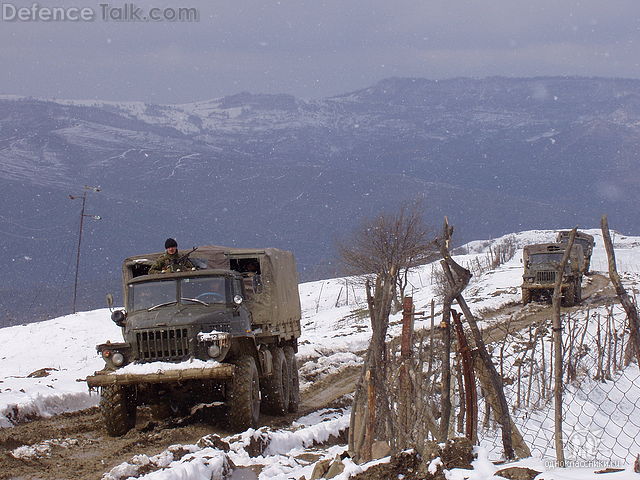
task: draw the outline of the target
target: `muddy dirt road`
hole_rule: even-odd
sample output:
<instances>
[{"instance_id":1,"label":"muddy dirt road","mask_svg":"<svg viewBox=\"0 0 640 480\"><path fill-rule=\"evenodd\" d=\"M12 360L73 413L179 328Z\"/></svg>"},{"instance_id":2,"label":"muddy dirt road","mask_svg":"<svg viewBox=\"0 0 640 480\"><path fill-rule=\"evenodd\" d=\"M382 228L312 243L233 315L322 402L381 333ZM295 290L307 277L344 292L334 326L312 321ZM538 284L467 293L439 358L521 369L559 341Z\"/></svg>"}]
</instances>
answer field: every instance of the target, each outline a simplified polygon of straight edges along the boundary
<instances>
[{"instance_id":1,"label":"muddy dirt road","mask_svg":"<svg viewBox=\"0 0 640 480\"><path fill-rule=\"evenodd\" d=\"M0 479L31 480L96 480L115 466L138 454L156 455L172 444L193 444L205 435L216 433L225 436L230 434L222 425L209 422L200 415L172 421L156 421L151 418L148 409L140 408L136 428L120 438L113 438L106 435L98 407L39 420L6 429L0 429ZM260 416L262 424L274 427L286 426L299 416L329 405L353 390L359 369L351 367L330 378L318 381L302 395L300 412L283 417ZM9 453L22 445L32 446L42 452L38 455L26 458L15 458Z\"/></svg>"},{"instance_id":2,"label":"muddy dirt road","mask_svg":"<svg viewBox=\"0 0 640 480\"><path fill-rule=\"evenodd\" d=\"M524 307L519 303L505 306L495 311L490 312L482 318L490 325L482 331L486 343L499 341L509 334L551 318L553 314L552 306L548 303L531 303ZM573 307L562 308L562 312L574 312L587 309L590 305L600 305L611 302L616 300L615 292L609 281L608 277L596 273L588 277L583 287L582 303Z\"/></svg>"},{"instance_id":3,"label":"muddy dirt road","mask_svg":"<svg viewBox=\"0 0 640 480\"><path fill-rule=\"evenodd\" d=\"M210 423L197 416L178 420L160 422L152 420L147 409L140 409L136 428L120 438L109 438L103 430L101 417L97 408L34 421L8 429L0 429L0 480L96 480L115 466L138 454L156 455L172 444L186 444L195 443L203 436L213 433L229 435L223 426ZM359 367L350 367L333 376L317 381L302 395L300 413L286 417L262 417L263 424L275 427L285 426L298 416L332 404L353 390L359 374ZM508 333L551 317L551 306L534 302L523 309L520 304L508 305L494 312L488 312L484 319L491 325L483 331L488 343L503 338ZM593 275L584 289L584 299L581 305L570 310L584 309L591 304L598 305L614 300L614 293L605 276ZM12 457L9 452L23 445L32 446L42 452L38 455L21 459ZM503 321L506 315L508 322Z\"/></svg>"}]
</instances>

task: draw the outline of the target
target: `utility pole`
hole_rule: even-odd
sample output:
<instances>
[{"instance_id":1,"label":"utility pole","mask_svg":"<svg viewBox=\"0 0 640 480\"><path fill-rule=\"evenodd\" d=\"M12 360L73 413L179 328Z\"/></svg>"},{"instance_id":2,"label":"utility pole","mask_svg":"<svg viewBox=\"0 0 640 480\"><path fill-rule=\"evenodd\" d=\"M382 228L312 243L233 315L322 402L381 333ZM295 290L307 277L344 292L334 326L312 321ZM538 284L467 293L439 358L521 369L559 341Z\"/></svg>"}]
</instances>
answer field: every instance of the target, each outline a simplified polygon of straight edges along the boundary
<instances>
[{"instance_id":1,"label":"utility pole","mask_svg":"<svg viewBox=\"0 0 640 480\"><path fill-rule=\"evenodd\" d=\"M102 218L97 215L91 215L85 214L85 208L88 191L98 192L101 190L100 187L85 186L84 187L84 191L81 196L77 195L69 195L70 200L81 199L82 201L82 206L80 216L79 234L78 239L76 261L73 302L73 313L76 313L76 307L77 291L79 270L81 245L83 230L84 217L89 217L95 220L99 220Z\"/></svg>"}]
</instances>

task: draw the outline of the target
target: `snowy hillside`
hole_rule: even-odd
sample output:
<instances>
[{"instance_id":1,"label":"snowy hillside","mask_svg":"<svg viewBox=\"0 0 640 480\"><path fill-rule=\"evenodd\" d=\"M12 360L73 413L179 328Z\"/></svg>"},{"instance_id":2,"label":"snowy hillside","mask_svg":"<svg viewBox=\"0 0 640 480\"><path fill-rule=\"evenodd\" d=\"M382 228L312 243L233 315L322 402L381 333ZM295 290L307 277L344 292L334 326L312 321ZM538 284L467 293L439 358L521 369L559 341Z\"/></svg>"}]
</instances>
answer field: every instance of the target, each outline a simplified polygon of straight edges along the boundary
<instances>
[{"instance_id":1,"label":"snowy hillside","mask_svg":"<svg viewBox=\"0 0 640 480\"><path fill-rule=\"evenodd\" d=\"M59 318L39 323L0 329L0 352L2 363L0 382L0 427L11 428L13 424L97 405L98 395L89 393L82 379L103 366L93 346L106 340L120 341L120 330L109 320L109 311L103 309ZM310 476L314 463L298 459L312 451L317 458L332 458L344 451L344 443L328 447L314 446L340 434L348 425L348 408L319 411L298 419L292 426L279 429L266 428L223 439L231 446L227 453L204 440L194 445L175 446L157 456L143 455L123 458L123 464L111 470L106 479L142 478L172 480L183 479L218 478L233 465L237 467L258 467L260 479L297 479ZM303 396L319 380L362 363L361 354L367 346L370 335L368 320L363 312L366 305L362 286L355 278L338 278L300 284L303 314L298 356ZM522 245L555 240L555 231L536 230L523 232L492 240L471 242L457 250L456 260L463 265L486 266L489 251L509 238L518 248L512 259L495 269L487 269L475 276L464 294L473 311L481 317L493 311L481 325L487 327L505 320L520 299ZM623 386L629 400L625 406L627 416L640 418L640 375L635 367L630 367L599 387L599 396L585 396L579 388L569 391L569 402L580 405L580 409L568 412L567 423L580 422L606 430L602 441L620 436L621 428L603 421L603 412L614 393L612 386ZM534 457L517 463L545 472L544 479L595 478L594 469L555 470L546 463L554 454L537 445L533 431L549 420L544 409L518 410L514 409L514 419L532 448ZM615 234L614 241L619 269L627 286L640 290L640 238ZM440 308L433 277L437 264L429 264L411 273L408 295L412 293L417 310L429 311L432 299L436 299L436 324ZM489 460L499 458L488 435L482 442L473 474L455 470L447 477L451 480L489 479L497 469ZM51 439L51 444L28 445L12 450L11 455L29 460L36 458L53 445L74 449L73 439ZM612 480L636 478L630 466L638 446L631 438L626 452L614 452L628 471L610 474ZM597 238L591 267L594 272L606 272L606 257L599 230L585 230ZM253 436L269 436L269 448L258 456L248 456L247 450ZM509 369L515 361L515 342L505 344L505 366ZM389 337L399 336L401 314L392 317ZM342 479L363 469L346 459L347 471L337 478ZM429 328L431 320L426 316L416 321L416 329ZM585 308L591 306L593 313L602 307L586 301ZM615 320L622 322L625 316L616 309ZM188 453L181 456L172 455L179 447ZM640 437L639 430L626 433L631 437ZM590 412L590 419L575 417ZM512 405L514 392L509 390Z\"/></svg>"},{"instance_id":2,"label":"snowy hillside","mask_svg":"<svg viewBox=\"0 0 640 480\"><path fill-rule=\"evenodd\" d=\"M4 272L15 280L1 286L0 327L68 314L70 299L50 284L70 288L74 282L68 267L75 252L79 202L71 203L68 195L80 195L84 185L102 186L100 194L90 194L87 206L101 221L87 220L78 304L83 311L101 308L106 291L117 292L119 259L130 254L155 251L164 237L175 236L190 246L208 244L254 247L272 245L295 251L303 281L334 277L335 240L347 234L359 221L404 201L424 199L426 222L437 225L446 214L457 227L457 243L514 231L576 224L589 225L603 213L609 213L619 230L632 233L640 228L635 152L640 136L640 116L635 99L640 97L640 80L556 77L522 79L498 78L436 80L392 78L344 95L309 101L286 95L239 94L178 105L161 105L136 102L81 101L0 96L0 186L4 208L0 222L5 238L0 250L8 260ZM50 273L45 287L37 279L39 271ZM170 231L159 231L158 225L170 225Z\"/></svg>"}]
</instances>

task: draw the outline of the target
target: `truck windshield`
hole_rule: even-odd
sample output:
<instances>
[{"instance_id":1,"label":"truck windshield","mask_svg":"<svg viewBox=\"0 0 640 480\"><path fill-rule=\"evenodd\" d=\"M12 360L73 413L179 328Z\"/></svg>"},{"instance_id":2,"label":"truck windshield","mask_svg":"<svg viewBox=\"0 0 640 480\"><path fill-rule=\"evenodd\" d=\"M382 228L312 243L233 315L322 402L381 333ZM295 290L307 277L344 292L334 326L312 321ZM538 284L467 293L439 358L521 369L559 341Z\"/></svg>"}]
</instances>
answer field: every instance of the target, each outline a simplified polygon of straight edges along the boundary
<instances>
[{"instance_id":1,"label":"truck windshield","mask_svg":"<svg viewBox=\"0 0 640 480\"><path fill-rule=\"evenodd\" d=\"M203 277L175 279L129 284L129 303L131 311L142 310L147 310L154 307L158 308L162 306L176 303L191 304L208 304L227 303L229 297L228 284L225 277L217 276Z\"/></svg>"},{"instance_id":2,"label":"truck windshield","mask_svg":"<svg viewBox=\"0 0 640 480\"><path fill-rule=\"evenodd\" d=\"M530 265L544 265L543 268L548 269L550 265L552 269L556 269L560 265L564 252L558 252L556 253L542 253L534 254L530 256ZM573 259L569 258L565 267L565 272L570 274L571 270L572 260Z\"/></svg>"},{"instance_id":3,"label":"truck windshield","mask_svg":"<svg viewBox=\"0 0 640 480\"><path fill-rule=\"evenodd\" d=\"M530 256L530 260L532 264L555 263L559 264L562 260L563 252L557 253L542 253L534 254Z\"/></svg>"},{"instance_id":4,"label":"truck windshield","mask_svg":"<svg viewBox=\"0 0 640 480\"><path fill-rule=\"evenodd\" d=\"M192 301L209 304L216 303L226 303L228 298L227 291L227 283L225 277L199 277L195 278L188 278L181 280L181 303Z\"/></svg>"},{"instance_id":5,"label":"truck windshield","mask_svg":"<svg viewBox=\"0 0 640 480\"><path fill-rule=\"evenodd\" d=\"M147 309L157 305L176 301L177 289L176 280L168 280L166 281L158 281L134 284L129 286L129 300L132 311Z\"/></svg>"}]
</instances>

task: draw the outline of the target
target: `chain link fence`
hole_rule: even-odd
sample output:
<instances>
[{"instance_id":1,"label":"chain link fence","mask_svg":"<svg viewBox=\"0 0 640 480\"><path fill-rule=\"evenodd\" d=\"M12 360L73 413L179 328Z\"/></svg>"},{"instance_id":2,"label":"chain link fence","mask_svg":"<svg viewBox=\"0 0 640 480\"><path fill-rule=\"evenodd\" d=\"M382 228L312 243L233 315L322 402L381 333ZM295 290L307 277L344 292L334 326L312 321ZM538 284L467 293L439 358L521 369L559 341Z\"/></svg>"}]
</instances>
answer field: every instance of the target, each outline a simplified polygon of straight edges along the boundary
<instances>
[{"instance_id":1,"label":"chain link fence","mask_svg":"<svg viewBox=\"0 0 640 480\"><path fill-rule=\"evenodd\" d=\"M591 309L571 311L562 315L562 333L563 349L561 386L563 397L562 421L565 456L568 461L612 465L629 463L640 451L640 372L636 363L630 363L629 334L625 312L620 306L612 304ZM554 402L555 380L553 372L554 361L551 318L543 318L525 328L511 331L509 321L504 324L504 337L492 345L494 359L498 362L512 416L533 455L545 458L555 458L554 433ZM499 451L501 446L486 405L479 401L481 423L479 433L481 443L493 451Z\"/></svg>"},{"instance_id":2,"label":"chain link fence","mask_svg":"<svg viewBox=\"0 0 640 480\"><path fill-rule=\"evenodd\" d=\"M640 371L629 355L629 334L625 313L618 304L572 310L562 314L563 330L562 387L563 395L563 441L566 463L574 466L622 467L633 461L640 452ZM511 416L532 455L553 463L556 457L555 446L554 394L555 386L551 309L535 304L483 331L495 365L502 378ZM390 346L392 397L390 402L404 420L398 434L408 438L406 443L418 446L430 440L441 441L441 405L443 329L437 318L435 328L416 331L414 337L414 355L409 359L402 359L399 342L392 342ZM500 429L486 395L476 377L475 388L476 427L474 440L489 451L490 457L497 460L503 457L503 447ZM454 341L452 347L451 389L452 411L447 437L463 436L470 414L464 386L462 359L458 342ZM406 408L406 397L411 398L410 407ZM466 332L469 343L473 345L470 335Z\"/></svg>"}]
</instances>

